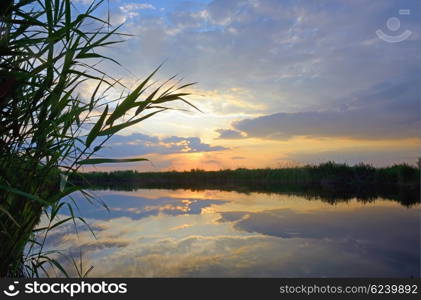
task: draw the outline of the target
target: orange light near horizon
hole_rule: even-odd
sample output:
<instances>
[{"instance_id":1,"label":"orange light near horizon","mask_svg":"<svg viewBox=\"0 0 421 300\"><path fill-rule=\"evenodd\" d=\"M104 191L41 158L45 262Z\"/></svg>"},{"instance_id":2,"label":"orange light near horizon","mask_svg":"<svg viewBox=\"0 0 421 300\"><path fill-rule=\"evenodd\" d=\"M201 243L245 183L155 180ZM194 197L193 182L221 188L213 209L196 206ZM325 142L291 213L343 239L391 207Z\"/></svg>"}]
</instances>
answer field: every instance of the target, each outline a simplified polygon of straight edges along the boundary
<instances>
[{"instance_id":1,"label":"orange light near horizon","mask_svg":"<svg viewBox=\"0 0 421 300\"><path fill-rule=\"evenodd\" d=\"M278 168L293 167L312 163L311 158L318 157L318 162L332 160L332 153L342 154L345 159L350 154L358 152L364 153L366 151L373 153L377 151L381 152L387 150L390 154L390 158L385 157L383 162L380 158L376 161L361 158L361 162L371 163L377 166L384 166L402 162L393 157L404 150L416 153L421 149L421 139L383 140L355 140L344 138L320 138L296 137L288 140L264 140L260 139L222 140L216 142L208 141L210 145L222 145L228 149L219 151L162 154L149 154L144 157L150 159L150 163L123 164L86 167L82 171L100 171L135 170L142 172L177 171L189 171L193 169L199 169L209 171L224 169L251 168ZM418 155L414 155L413 163L415 164ZM303 157L302 162L299 157Z\"/></svg>"}]
</instances>

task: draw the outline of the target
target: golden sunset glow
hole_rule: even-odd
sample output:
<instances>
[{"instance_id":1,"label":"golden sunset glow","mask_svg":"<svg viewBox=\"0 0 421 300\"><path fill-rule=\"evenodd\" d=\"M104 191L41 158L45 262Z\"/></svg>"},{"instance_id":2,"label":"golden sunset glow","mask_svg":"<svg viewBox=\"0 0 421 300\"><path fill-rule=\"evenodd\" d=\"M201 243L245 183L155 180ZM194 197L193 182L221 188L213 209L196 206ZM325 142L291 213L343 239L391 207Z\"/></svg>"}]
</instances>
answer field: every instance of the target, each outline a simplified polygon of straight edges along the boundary
<instances>
[{"instance_id":1,"label":"golden sunset glow","mask_svg":"<svg viewBox=\"0 0 421 300\"><path fill-rule=\"evenodd\" d=\"M415 43L400 43L392 50L387 43L360 34L367 19L360 16L360 22L355 21L347 39L339 43L342 38L333 25L323 28L323 35L332 38L324 44L317 43L319 34L313 32L318 20L326 19L317 12L311 22L298 12L308 9L293 11L287 16L270 15L273 24L284 24L286 17L295 26L282 26L276 29L260 23L258 38L254 43L260 47L250 47L249 42L254 27L240 18L232 16L221 23L216 21L219 14L225 14L224 5L218 3L216 11L209 12L205 3L199 11L184 15L184 20L169 27L160 21L181 12L133 9L137 16L117 13L116 20L125 19L127 31L135 33L138 37L129 45L135 47L141 45L139 53L127 50L114 53L123 63L128 61L134 72L121 78L127 87L134 87L138 82L133 75L146 76L145 67L152 68L162 56L170 57L157 77L163 81L182 70L185 82L198 82L185 91L191 94L185 97L202 111L200 112L184 103L176 106L182 110L167 111L121 132L99 155L114 157L147 157L152 163L100 166L99 170L133 169L148 171L174 170L181 171L193 169L214 170L229 168L272 168L310 164L332 161L351 164L366 163L376 166L384 166L399 163L415 164L421 151L419 101L414 72L419 66ZM258 2L249 7L254 13L250 20L268 17L268 4ZM81 91L88 96L94 87L88 80ZM385 57L377 54L385 49L397 52ZM348 52L342 50L342 44L353 45ZM148 61L140 60L140 53L147 54ZM313 45L311 53L304 41ZM283 7L279 2L275 9ZM177 82L171 79L170 85Z\"/></svg>"}]
</instances>

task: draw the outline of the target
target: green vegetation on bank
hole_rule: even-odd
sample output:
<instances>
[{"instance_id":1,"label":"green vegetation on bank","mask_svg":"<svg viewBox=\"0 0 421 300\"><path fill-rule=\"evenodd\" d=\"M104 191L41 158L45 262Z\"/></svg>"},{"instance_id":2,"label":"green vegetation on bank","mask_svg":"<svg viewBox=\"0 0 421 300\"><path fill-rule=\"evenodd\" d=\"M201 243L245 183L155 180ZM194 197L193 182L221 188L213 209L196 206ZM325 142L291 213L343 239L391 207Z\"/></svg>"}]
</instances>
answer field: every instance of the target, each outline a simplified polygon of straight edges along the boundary
<instances>
[{"instance_id":1,"label":"green vegetation on bank","mask_svg":"<svg viewBox=\"0 0 421 300\"><path fill-rule=\"evenodd\" d=\"M274 169L243 169L211 171L195 170L180 172L173 171L165 172L146 172L128 171L96 172L84 173L71 179L76 183L100 189L133 190L144 188L184 189L191 189L195 190L210 189L243 192L281 193L298 195L310 198L319 198L332 203L339 200L346 200L357 198L362 201L371 201L379 197L396 200L404 205L411 205L420 202L420 169L415 167L404 164L381 168L377 168L364 164L353 166L329 162L314 166L309 165L301 167Z\"/></svg>"},{"instance_id":2,"label":"green vegetation on bank","mask_svg":"<svg viewBox=\"0 0 421 300\"><path fill-rule=\"evenodd\" d=\"M376 168L370 165L362 164L351 166L331 162L313 166L309 165L301 167L284 168L274 169L269 168L263 169L247 169L241 168L233 170L206 171L197 169L181 172L172 171L164 172L145 172L129 171L95 172L83 173L82 177L86 183L98 186L134 184L140 187L182 186L189 187L223 187L243 185L255 186L274 185L321 185L326 186L333 185L337 187L344 186L360 186L364 185L379 186L389 185L408 186L419 186L420 180L420 172L419 168L404 164L381 168ZM78 183L84 183L79 178Z\"/></svg>"}]
</instances>

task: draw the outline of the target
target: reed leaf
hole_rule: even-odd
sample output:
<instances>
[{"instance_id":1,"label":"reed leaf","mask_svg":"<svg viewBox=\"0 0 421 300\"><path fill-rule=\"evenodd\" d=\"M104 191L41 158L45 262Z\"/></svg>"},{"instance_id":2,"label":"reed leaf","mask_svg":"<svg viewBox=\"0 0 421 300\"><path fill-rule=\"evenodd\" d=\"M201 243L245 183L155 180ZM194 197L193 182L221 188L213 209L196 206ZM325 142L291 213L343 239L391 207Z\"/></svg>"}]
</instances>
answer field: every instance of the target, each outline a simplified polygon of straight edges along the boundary
<instances>
[{"instance_id":1,"label":"reed leaf","mask_svg":"<svg viewBox=\"0 0 421 300\"><path fill-rule=\"evenodd\" d=\"M142 158L134 158L116 159L98 158L94 159L88 159L80 161L79 164L83 165L92 164L114 163L122 163L131 162L148 161L148 159Z\"/></svg>"}]
</instances>

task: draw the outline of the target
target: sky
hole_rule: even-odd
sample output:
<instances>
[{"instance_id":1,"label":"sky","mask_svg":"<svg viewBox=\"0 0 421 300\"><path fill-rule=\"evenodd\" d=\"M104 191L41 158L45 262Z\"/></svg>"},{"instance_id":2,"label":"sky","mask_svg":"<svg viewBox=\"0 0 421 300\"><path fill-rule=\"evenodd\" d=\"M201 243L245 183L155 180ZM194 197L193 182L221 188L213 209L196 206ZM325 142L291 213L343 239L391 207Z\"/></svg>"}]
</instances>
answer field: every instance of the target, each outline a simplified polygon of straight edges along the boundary
<instances>
[{"instance_id":1,"label":"sky","mask_svg":"<svg viewBox=\"0 0 421 300\"><path fill-rule=\"evenodd\" d=\"M403 162L414 164L421 155L420 121L421 53L421 1L315 0L301 1L281 0L160 0L154 1L110 0L110 18L113 26L124 24L121 30L132 35L124 44L108 48L103 51L121 63L123 67L107 64L103 66L108 74L119 77L131 86L148 75L161 63L165 62L156 79L163 81L176 74L183 78L183 82L199 82L187 90L192 94L186 98L202 111L167 111L118 134L98 154L102 157L147 157L151 162L97 166L95 170L136 169L140 171L187 170L194 168L213 170L229 168L272 168L334 161L347 164L370 163L376 166L384 166ZM83 9L90 0L74 0L75 5ZM94 88L87 83L83 90L87 98ZM106 17L107 4L98 13Z\"/></svg>"}]
</instances>

